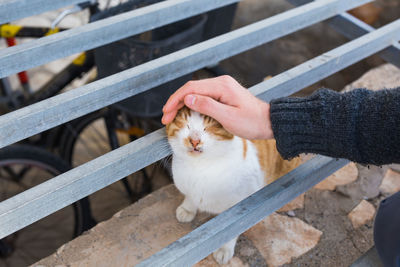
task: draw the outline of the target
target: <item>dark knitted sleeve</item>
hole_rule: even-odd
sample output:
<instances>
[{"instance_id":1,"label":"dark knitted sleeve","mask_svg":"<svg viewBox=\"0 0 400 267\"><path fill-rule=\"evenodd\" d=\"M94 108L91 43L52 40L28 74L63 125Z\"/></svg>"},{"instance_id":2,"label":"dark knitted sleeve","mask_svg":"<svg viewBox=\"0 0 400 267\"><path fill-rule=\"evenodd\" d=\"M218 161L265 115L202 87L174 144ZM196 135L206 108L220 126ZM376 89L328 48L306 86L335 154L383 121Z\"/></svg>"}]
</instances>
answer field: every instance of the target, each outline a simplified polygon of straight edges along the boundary
<instances>
[{"instance_id":1,"label":"dark knitted sleeve","mask_svg":"<svg viewBox=\"0 0 400 267\"><path fill-rule=\"evenodd\" d=\"M388 90L372 91L364 89L358 89L345 93L340 93L325 89L319 90L310 96L303 98L282 98L271 101L270 110L272 127L278 150L284 158L291 158L303 153L315 153L338 158L346 158L359 163L380 165L390 163L400 163L400 88Z\"/></svg>"}]
</instances>

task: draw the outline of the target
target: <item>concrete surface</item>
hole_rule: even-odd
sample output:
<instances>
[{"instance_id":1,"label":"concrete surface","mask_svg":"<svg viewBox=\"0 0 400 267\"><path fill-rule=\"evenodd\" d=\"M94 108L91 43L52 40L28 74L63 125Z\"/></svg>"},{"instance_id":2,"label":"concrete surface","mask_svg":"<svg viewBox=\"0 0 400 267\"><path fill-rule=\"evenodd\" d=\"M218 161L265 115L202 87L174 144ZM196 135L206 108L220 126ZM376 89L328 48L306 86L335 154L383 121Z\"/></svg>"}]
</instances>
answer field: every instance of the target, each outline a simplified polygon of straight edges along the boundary
<instances>
[{"instance_id":1,"label":"concrete surface","mask_svg":"<svg viewBox=\"0 0 400 267\"><path fill-rule=\"evenodd\" d=\"M192 223L178 223L175 217L175 209L184 199L174 186L169 185L151 194L134 204L115 214L110 220L100 223L85 234L59 248L56 253L35 264L34 266L53 266L57 265L78 266L133 266L206 221L210 216L204 213L197 216ZM243 235L236 248L237 253L233 261L229 266L235 265L240 262L249 266L277 266L287 262L313 248L318 242L323 233L299 219L277 214L272 214ZM195 266L219 266L210 257L200 262Z\"/></svg>"}]
</instances>

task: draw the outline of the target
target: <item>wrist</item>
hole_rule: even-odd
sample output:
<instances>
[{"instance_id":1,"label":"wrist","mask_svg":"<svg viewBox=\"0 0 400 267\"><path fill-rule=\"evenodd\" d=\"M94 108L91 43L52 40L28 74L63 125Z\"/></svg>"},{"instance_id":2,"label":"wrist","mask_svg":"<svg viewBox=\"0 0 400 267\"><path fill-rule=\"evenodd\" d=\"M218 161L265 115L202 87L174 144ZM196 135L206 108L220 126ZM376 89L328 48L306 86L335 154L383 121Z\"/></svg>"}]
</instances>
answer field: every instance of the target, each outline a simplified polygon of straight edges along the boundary
<instances>
[{"instance_id":1,"label":"wrist","mask_svg":"<svg viewBox=\"0 0 400 267\"><path fill-rule=\"evenodd\" d=\"M270 139L274 138L273 130L272 129L271 125L270 108L270 104L265 102L262 102L261 109L262 114L260 124L262 127L260 133L260 139Z\"/></svg>"}]
</instances>

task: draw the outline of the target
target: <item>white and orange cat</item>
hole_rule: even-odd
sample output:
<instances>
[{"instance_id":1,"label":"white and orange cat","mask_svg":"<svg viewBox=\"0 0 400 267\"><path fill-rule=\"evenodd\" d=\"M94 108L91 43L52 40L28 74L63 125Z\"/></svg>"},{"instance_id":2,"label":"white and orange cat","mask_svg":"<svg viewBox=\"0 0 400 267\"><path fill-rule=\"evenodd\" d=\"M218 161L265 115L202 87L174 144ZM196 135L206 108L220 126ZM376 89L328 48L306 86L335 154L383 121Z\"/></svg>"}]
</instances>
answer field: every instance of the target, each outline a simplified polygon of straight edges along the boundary
<instances>
[{"instance_id":1,"label":"white and orange cat","mask_svg":"<svg viewBox=\"0 0 400 267\"><path fill-rule=\"evenodd\" d=\"M277 150L274 140L246 140L233 135L225 130L218 121L190 110L184 106L178 113L174 121L167 125L166 129L169 143L173 151L172 164L173 179L176 186L185 197L184 202L176 209L176 216L179 222L189 222L193 220L198 210L215 214L219 214L278 178L299 165L299 158L288 161L282 159ZM213 253L214 259L220 264L225 264L232 258L237 238L235 238Z\"/></svg>"}]
</instances>

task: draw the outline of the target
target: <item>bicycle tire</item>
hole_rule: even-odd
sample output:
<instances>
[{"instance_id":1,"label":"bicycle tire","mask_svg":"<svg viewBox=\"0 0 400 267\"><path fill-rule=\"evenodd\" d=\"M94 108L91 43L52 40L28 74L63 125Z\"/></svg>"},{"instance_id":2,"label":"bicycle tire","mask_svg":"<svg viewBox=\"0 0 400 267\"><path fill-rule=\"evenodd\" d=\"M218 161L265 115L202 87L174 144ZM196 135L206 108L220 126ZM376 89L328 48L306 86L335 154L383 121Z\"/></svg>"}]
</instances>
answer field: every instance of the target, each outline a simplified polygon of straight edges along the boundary
<instances>
[{"instance_id":1,"label":"bicycle tire","mask_svg":"<svg viewBox=\"0 0 400 267\"><path fill-rule=\"evenodd\" d=\"M61 138L62 150L59 152L63 159L70 163L74 167L78 166L106 153L111 151L109 136L106 131L106 117L109 111L108 109L103 109L84 116L64 125L64 130ZM98 222L108 219L116 212L143 197L153 191L150 181L153 176L163 171L160 167L160 163L156 163L128 176L130 186L127 190L127 185L117 182L89 196L92 214L95 220ZM120 144L125 144L131 141L127 135L117 131ZM143 129L142 133L134 137L138 138L152 130L150 129ZM156 188L160 187L168 183L166 180L158 184ZM120 181L124 182L124 178ZM125 186L123 189L121 185Z\"/></svg>"},{"instance_id":2,"label":"bicycle tire","mask_svg":"<svg viewBox=\"0 0 400 267\"><path fill-rule=\"evenodd\" d=\"M90 208L87 198L83 199L68 206L0 240L0 265L13 266L27 266L55 252L58 247L90 228ZM0 200L6 199L46 180L51 176L56 176L70 169L69 165L64 161L47 151L40 148L29 145L13 145L0 150ZM70 225L72 214L73 214L73 226ZM60 224L61 219L64 223ZM53 224L54 227L48 227Z\"/></svg>"}]
</instances>

